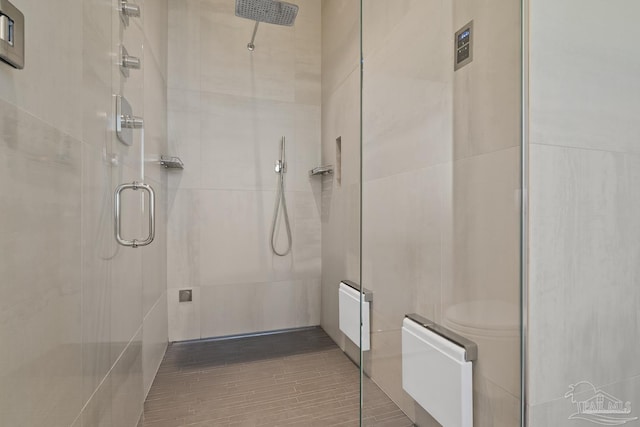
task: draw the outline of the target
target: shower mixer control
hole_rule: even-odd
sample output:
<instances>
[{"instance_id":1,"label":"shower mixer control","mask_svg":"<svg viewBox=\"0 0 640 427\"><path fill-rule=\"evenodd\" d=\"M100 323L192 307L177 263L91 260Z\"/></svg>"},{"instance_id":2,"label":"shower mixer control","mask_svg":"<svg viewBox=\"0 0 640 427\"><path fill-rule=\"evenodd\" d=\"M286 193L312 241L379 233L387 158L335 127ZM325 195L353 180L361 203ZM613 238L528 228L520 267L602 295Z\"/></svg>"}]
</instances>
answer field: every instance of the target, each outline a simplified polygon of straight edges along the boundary
<instances>
[{"instance_id":1,"label":"shower mixer control","mask_svg":"<svg viewBox=\"0 0 640 427\"><path fill-rule=\"evenodd\" d=\"M130 17L140 17L141 13L140 6L132 3L126 0L122 0L120 3L120 15L125 25L128 26Z\"/></svg>"},{"instance_id":2,"label":"shower mixer control","mask_svg":"<svg viewBox=\"0 0 640 427\"><path fill-rule=\"evenodd\" d=\"M130 73L130 69L140 70L141 66L141 62L140 58L134 56L130 56L125 46L121 45L120 48L120 64L119 62L121 72L125 77L129 77Z\"/></svg>"},{"instance_id":3,"label":"shower mixer control","mask_svg":"<svg viewBox=\"0 0 640 427\"><path fill-rule=\"evenodd\" d=\"M455 58L454 69L456 71L473 61L473 21L471 21L455 33L454 58Z\"/></svg>"},{"instance_id":4,"label":"shower mixer control","mask_svg":"<svg viewBox=\"0 0 640 427\"><path fill-rule=\"evenodd\" d=\"M285 163L281 160L279 160L275 162L275 173L286 173L287 171L286 163Z\"/></svg>"},{"instance_id":5,"label":"shower mixer control","mask_svg":"<svg viewBox=\"0 0 640 427\"><path fill-rule=\"evenodd\" d=\"M115 118L116 126L116 133L119 140L124 144L129 146L133 145L133 129L141 129L144 125L144 121L142 118L134 116L131 106L124 96L116 95L116 114Z\"/></svg>"},{"instance_id":6,"label":"shower mixer control","mask_svg":"<svg viewBox=\"0 0 640 427\"><path fill-rule=\"evenodd\" d=\"M24 16L20 10L7 0L0 0L0 59L11 66L17 69L23 69L25 52L24 35L25 21Z\"/></svg>"},{"instance_id":7,"label":"shower mixer control","mask_svg":"<svg viewBox=\"0 0 640 427\"><path fill-rule=\"evenodd\" d=\"M143 128L144 123L143 119L138 117L132 116L123 115L121 118L121 126L124 128L135 129L139 129Z\"/></svg>"}]
</instances>

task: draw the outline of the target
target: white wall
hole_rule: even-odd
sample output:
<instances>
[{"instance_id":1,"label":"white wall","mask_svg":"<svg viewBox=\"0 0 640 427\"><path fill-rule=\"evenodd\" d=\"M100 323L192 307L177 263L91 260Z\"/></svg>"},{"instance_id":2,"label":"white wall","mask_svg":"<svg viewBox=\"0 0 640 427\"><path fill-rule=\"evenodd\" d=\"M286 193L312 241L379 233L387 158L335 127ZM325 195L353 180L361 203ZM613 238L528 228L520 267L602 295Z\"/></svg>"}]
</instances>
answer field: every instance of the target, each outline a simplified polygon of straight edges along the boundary
<instances>
[{"instance_id":1,"label":"white wall","mask_svg":"<svg viewBox=\"0 0 640 427\"><path fill-rule=\"evenodd\" d=\"M640 300L640 192L640 146L638 142L640 108L638 104L640 59L629 51L626 41L638 37L636 18L640 12L640 4L631 0L611 2L600 0L554 2L545 0L532 0L530 4L530 196L529 371L529 423L532 427L575 425L568 417L577 411L575 403L564 397L571 385L585 380L631 405L631 418L640 414L640 353L638 311ZM585 400L592 395L575 395L575 401Z\"/></svg>"},{"instance_id":2,"label":"white wall","mask_svg":"<svg viewBox=\"0 0 640 427\"><path fill-rule=\"evenodd\" d=\"M166 91L166 1L141 1L145 20L134 19L125 31L116 10L118 2L110 0L48 2L14 0L26 17L26 67L21 72L0 64L0 159L4 166L0 172L1 261L0 348L0 424L15 426L132 426L137 424L146 392L163 355L167 339L165 290L166 178L153 158L166 149L166 112L163 101ZM151 247L136 249L117 248L113 235L112 193L117 184L136 179L149 181L158 191L158 239ZM138 113L147 119L146 150L142 146L141 133L137 133L134 145L128 148L116 141L113 125L115 92L127 95ZM115 64L117 48L123 40L132 55L143 57L144 67L125 82ZM139 211L139 199L129 197L123 219L127 232L144 235L144 215ZM117 157L117 164L110 163L112 155ZM149 161L141 168L143 156Z\"/></svg>"},{"instance_id":3,"label":"white wall","mask_svg":"<svg viewBox=\"0 0 640 427\"><path fill-rule=\"evenodd\" d=\"M309 178L308 171L320 164L320 2L313 0L299 1L300 11L294 27L285 27L262 24L258 30L254 53L245 49L253 30L253 22L235 16L235 2L216 0L170 0L169 55L169 141L172 154L181 156L186 170L170 174L168 272L170 340L174 341L316 325L320 323L320 180ZM287 138L286 194L293 236L292 254L282 258L275 256L270 249L270 230L277 189L277 177L274 171L282 135ZM193 303L178 303L178 289L194 289ZM286 242L284 223L279 226L279 248Z\"/></svg>"}]
</instances>

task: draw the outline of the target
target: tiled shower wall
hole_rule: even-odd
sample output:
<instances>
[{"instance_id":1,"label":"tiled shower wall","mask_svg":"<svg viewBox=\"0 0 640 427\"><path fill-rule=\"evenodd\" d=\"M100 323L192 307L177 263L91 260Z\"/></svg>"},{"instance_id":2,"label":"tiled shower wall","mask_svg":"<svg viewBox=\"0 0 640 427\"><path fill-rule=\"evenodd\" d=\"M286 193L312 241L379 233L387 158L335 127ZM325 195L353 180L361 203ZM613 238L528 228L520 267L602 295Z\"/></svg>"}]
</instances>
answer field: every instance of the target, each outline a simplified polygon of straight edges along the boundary
<instances>
[{"instance_id":1,"label":"tiled shower wall","mask_svg":"<svg viewBox=\"0 0 640 427\"><path fill-rule=\"evenodd\" d=\"M60 2L13 0L26 17L26 67L20 72L0 63L0 220L2 227L0 234L0 291L0 424L10 426L134 426L139 421L145 396L165 351L167 336L166 295L166 175L155 160L166 150L166 88L167 2L162 0L140 0L144 19L134 19L124 31L115 0L68 0ZM135 249L118 247L113 237L112 193L117 184L145 179L158 192L157 240L150 247ZM114 93L123 93L146 122L145 144L139 131L131 148L118 143L114 131ZM125 199L124 219L125 232L140 238L146 231L146 213L140 211L141 200L131 195ZM118 46L123 40L132 55L143 57L143 68L124 80L116 64Z\"/></svg>"},{"instance_id":2,"label":"tiled shower wall","mask_svg":"<svg viewBox=\"0 0 640 427\"><path fill-rule=\"evenodd\" d=\"M245 48L251 37L254 22L235 16L235 2L231 0L169 0L169 143L172 154L179 155L185 163L185 171L170 173L169 180L168 303L171 341L240 334L320 324L320 178L309 178L308 171L320 164L320 47L320 2L316 0L298 1L300 10L294 27L260 24L253 53ZM280 258L272 253L269 241L277 188L277 176L274 171L282 135L287 139L286 195L293 236L293 248L290 255ZM194 301L178 303L179 289L192 289ZM284 224L280 222L278 248L286 242Z\"/></svg>"},{"instance_id":3,"label":"tiled shower wall","mask_svg":"<svg viewBox=\"0 0 640 427\"><path fill-rule=\"evenodd\" d=\"M640 4L630 0L611 2L530 0L530 201L529 364L528 368L529 426L573 426L580 422L568 417L577 412L576 403L592 398L594 391L584 384L575 388L575 394L570 394L570 386L585 381L623 402L629 402L632 413L624 417L635 418L640 412L640 315L640 191L640 147L638 143L640 107L638 103L640 60L619 42L638 34L636 23ZM639 425L636 418L625 425Z\"/></svg>"}]
</instances>

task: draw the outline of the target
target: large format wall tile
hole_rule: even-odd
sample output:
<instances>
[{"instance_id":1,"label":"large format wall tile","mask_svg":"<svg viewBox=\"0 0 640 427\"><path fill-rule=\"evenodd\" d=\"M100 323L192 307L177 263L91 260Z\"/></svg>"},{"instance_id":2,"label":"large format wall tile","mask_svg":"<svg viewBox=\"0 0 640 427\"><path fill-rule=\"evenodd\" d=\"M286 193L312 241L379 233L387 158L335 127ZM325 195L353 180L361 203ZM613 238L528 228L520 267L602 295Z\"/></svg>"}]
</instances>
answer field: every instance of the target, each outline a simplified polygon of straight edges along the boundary
<instances>
[{"instance_id":1,"label":"large format wall tile","mask_svg":"<svg viewBox=\"0 0 640 427\"><path fill-rule=\"evenodd\" d=\"M145 107L144 114L145 124L143 150L144 149L144 175L158 181L167 175L167 170L160 163L161 156L174 155L168 151L167 135L168 99L165 78L161 75L161 71L155 58L147 52L145 57L146 61L144 69L144 103Z\"/></svg>"},{"instance_id":2,"label":"large format wall tile","mask_svg":"<svg viewBox=\"0 0 640 427\"><path fill-rule=\"evenodd\" d=\"M299 104L320 106L322 101L321 86L321 72L322 68L321 57L321 22L320 18L322 2L315 0L299 0L295 2L300 6L294 29L295 33L295 102Z\"/></svg>"},{"instance_id":3,"label":"large format wall tile","mask_svg":"<svg viewBox=\"0 0 640 427\"><path fill-rule=\"evenodd\" d=\"M445 202L442 191L442 184L449 167L432 167L373 181L365 182L363 196L363 229L368 231L363 236L363 282L367 288L373 291L378 304L373 308L382 324L374 327L382 329L399 328L405 314L417 311L419 306L424 316L433 317L441 299L440 294L443 221L442 210Z\"/></svg>"},{"instance_id":4,"label":"large format wall tile","mask_svg":"<svg viewBox=\"0 0 640 427\"><path fill-rule=\"evenodd\" d=\"M452 179L452 227L453 249L448 255L453 259L450 270L446 272L451 278L452 283L447 294L446 303L483 299L502 300L516 304L519 299L519 282L520 184L520 148L513 148L457 161L453 164Z\"/></svg>"},{"instance_id":5,"label":"large format wall tile","mask_svg":"<svg viewBox=\"0 0 640 427\"><path fill-rule=\"evenodd\" d=\"M357 47L358 28L356 15L359 9L353 1L323 1L322 6L322 62L323 66L322 83L322 122L321 165L334 165L334 174L317 178L321 183L322 259L322 312L321 323L324 330L355 360L359 360L359 350L339 331L338 318L338 287L341 280L360 282L360 166L361 153L360 132L360 77ZM342 39L343 46L339 45L339 34L346 38ZM351 28L341 27L346 21ZM336 141L340 138L340 151Z\"/></svg>"},{"instance_id":6,"label":"large format wall tile","mask_svg":"<svg viewBox=\"0 0 640 427\"><path fill-rule=\"evenodd\" d=\"M183 189L202 188L202 168L209 168L214 166L201 156L201 95L200 91L181 89L168 89L168 148L170 155L179 157L185 165L185 169L178 171L171 171L168 175L168 185L170 189L178 188ZM211 142L205 140L205 144Z\"/></svg>"},{"instance_id":7,"label":"large format wall tile","mask_svg":"<svg viewBox=\"0 0 640 427\"><path fill-rule=\"evenodd\" d=\"M155 378L156 374L164 356L167 346L167 329L168 319L166 291L157 301L143 320L142 341L142 363L143 385L143 396L147 395Z\"/></svg>"},{"instance_id":8,"label":"large format wall tile","mask_svg":"<svg viewBox=\"0 0 640 427\"><path fill-rule=\"evenodd\" d=\"M0 425L70 425L78 415L82 405L81 255L81 207L80 203L82 154L80 142L5 102L0 102L2 122L0 138L0 189L3 199L0 209L3 227L0 240L2 259L0 266L2 298L0 305L0 334L3 344L0 348Z\"/></svg>"},{"instance_id":9,"label":"large format wall tile","mask_svg":"<svg viewBox=\"0 0 640 427\"><path fill-rule=\"evenodd\" d=\"M454 155L456 159L469 157L520 146L521 138L521 2L508 0L456 0L453 4L454 14L451 35L472 20L474 21L474 49L472 62L454 73ZM452 57L447 65L454 66Z\"/></svg>"},{"instance_id":10,"label":"large format wall tile","mask_svg":"<svg viewBox=\"0 0 640 427\"><path fill-rule=\"evenodd\" d=\"M440 1L413 1L409 7L410 13L406 14L384 37L384 42L370 48L371 52L366 57L365 77L363 92L364 130L363 141L363 177L365 181L447 162L451 159L452 119L452 77L449 64L450 48L448 44L450 22L444 19L423 26L426 16L447 16L451 7ZM386 9L376 3L365 9L367 18L373 18ZM365 40L369 41L369 33L377 34L380 29L368 25L363 28ZM421 40L420 54L416 54L416 40Z\"/></svg>"},{"instance_id":11,"label":"large format wall tile","mask_svg":"<svg viewBox=\"0 0 640 427\"><path fill-rule=\"evenodd\" d=\"M290 222L293 233L293 243L291 255L282 258L274 255L271 250L270 241L271 227L276 196L276 192L220 191L211 190L199 192L200 211L197 219L200 225L200 280L203 286L214 286L219 284L240 283L263 281L276 281L299 277L312 277L319 274L319 270L311 263L319 257L319 242L315 235L319 234L319 216L315 201L304 193L286 193ZM276 248L283 248L286 244L286 236L284 222L280 222L276 229L277 235ZM308 219L306 225L301 222Z\"/></svg>"},{"instance_id":12,"label":"large format wall tile","mask_svg":"<svg viewBox=\"0 0 640 427\"><path fill-rule=\"evenodd\" d=\"M324 94L322 106L322 143L321 152L323 165L333 165L336 169L333 176L326 177L322 180L323 184L330 184L337 187L360 184L360 161L361 155L360 132L360 73L354 69L349 74L334 92ZM341 142L341 150L338 156L337 141L339 137ZM340 157L341 168L338 168L338 157Z\"/></svg>"},{"instance_id":13,"label":"large format wall tile","mask_svg":"<svg viewBox=\"0 0 640 427\"><path fill-rule=\"evenodd\" d=\"M575 402L564 398L570 385L586 380L625 402L631 401L632 417L638 414L637 376L640 372L638 334L639 273L640 199L637 189L640 182L640 154L637 138L639 128L637 95L640 91L637 77L640 61L618 41L632 39L637 35L634 17L640 10L639 3L627 0L611 3L595 0L558 2L539 0L531 4L530 67L529 167L530 171L529 347L528 384L530 425L574 425L577 421L568 419L576 410Z\"/></svg>"},{"instance_id":14,"label":"large format wall tile","mask_svg":"<svg viewBox=\"0 0 640 427\"><path fill-rule=\"evenodd\" d=\"M167 79L169 89L176 89L200 91L201 55L200 45L201 33L200 28L201 0L169 0L168 41L168 75Z\"/></svg>"},{"instance_id":15,"label":"large format wall tile","mask_svg":"<svg viewBox=\"0 0 640 427\"><path fill-rule=\"evenodd\" d=\"M148 178L144 181L155 189L156 195L156 232L154 242L150 245L139 249L142 257L142 311L143 317L147 316L152 307L158 302L162 295L166 292L167 262L167 201L168 193L166 190L166 177L164 177L163 182L156 182ZM146 232L148 225L148 211L146 208L141 213L143 228Z\"/></svg>"},{"instance_id":16,"label":"large format wall tile","mask_svg":"<svg viewBox=\"0 0 640 427\"><path fill-rule=\"evenodd\" d=\"M27 18L25 29L25 51L26 55L25 68L19 71L3 64L0 68L0 98L26 111L59 130L81 140L83 123L79 118L83 116L82 88L83 64L83 0L64 0L60 2L39 2L31 0L17 0L15 4ZM62 21L74 25L59 25ZM96 26L96 31L100 31L100 26Z\"/></svg>"},{"instance_id":17,"label":"large format wall tile","mask_svg":"<svg viewBox=\"0 0 640 427\"><path fill-rule=\"evenodd\" d=\"M192 301L179 302L179 288L168 289L167 294L168 319L169 325L169 342L200 339L202 337L201 330L201 306L200 287L188 286L192 293Z\"/></svg>"},{"instance_id":18,"label":"large format wall tile","mask_svg":"<svg viewBox=\"0 0 640 427\"><path fill-rule=\"evenodd\" d=\"M250 53L246 47L251 38L255 22L235 16L235 3L223 0L206 0L201 3L201 89L205 91L254 98L290 102L295 100L295 60L295 36L294 27L263 24L259 28L255 42L256 49Z\"/></svg>"},{"instance_id":19,"label":"large format wall tile","mask_svg":"<svg viewBox=\"0 0 640 427\"><path fill-rule=\"evenodd\" d=\"M111 179L112 167L104 152L85 145L83 149L82 194L82 309L83 393L84 403L89 399L112 366L112 359L110 355L111 327L111 258L116 252L116 243L113 237L112 210L112 192Z\"/></svg>"},{"instance_id":20,"label":"large format wall tile","mask_svg":"<svg viewBox=\"0 0 640 427\"><path fill-rule=\"evenodd\" d=\"M231 299L238 291L231 284L266 283L319 279L321 273L320 180L308 177L308 171L320 164L321 109L320 104L320 55L321 49L320 2L307 0L299 3L300 11L294 28L261 24L257 32L255 52L246 49L255 22L235 16L233 2L218 0L169 0L169 7L169 140L170 151L183 158L187 169L170 175L168 242L168 288L172 294L183 288L198 289L191 304L185 305L169 294L169 322L179 322L170 327L172 340L189 339L221 332L207 313L215 302L205 298L205 288L225 285ZM283 258L275 256L270 247L270 234L278 181L273 165L279 157L282 136L286 138L286 194L293 235L293 253ZM248 328L234 333L247 333L265 329L275 323L266 318L261 324L244 324ZM287 240L283 221L278 224L278 247L283 248ZM281 311L295 313L298 308L290 301ZM291 324L278 327L293 327L300 323L291 318ZM201 326L192 326L202 312Z\"/></svg>"},{"instance_id":21,"label":"large format wall tile","mask_svg":"<svg viewBox=\"0 0 640 427\"><path fill-rule=\"evenodd\" d=\"M142 362L142 325L137 334L132 338L130 343L115 364L111 373L111 382L112 426L132 426L136 424L142 412L144 400Z\"/></svg>"},{"instance_id":22,"label":"large format wall tile","mask_svg":"<svg viewBox=\"0 0 640 427\"><path fill-rule=\"evenodd\" d=\"M640 127L637 117L640 112L636 97L640 90L640 83L636 77L640 71L640 59L634 55L630 55L620 41L635 36L635 17L640 11L640 4L632 0L624 0L611 3L594 0L587 3L577 0L563 2L540 1L533 4L530 17L534 30L531 37L531 143L626 152L640 153L637 137Z\"/></svg>"},{"instance_id":23,"label":"large format wall tile","mask_svg":"<svg viewBox=\"0 0 640 427\"><path fill-rule=\"evenodd\" d=\"M249 331L269 331L297 327L301 327L317 325L320 320L320 283L319 279L261 283L234 284L221 286L205 287L201 288L202 302L202 307L207 307L201 311L201 331L202 337L214 337L240 334Z\"/></svg>"},{"instance_id":24,"label":"large format wall tile","mask_svg":"<svg viewBox=\"0 0 640 427\"><path fill-rule=\"evenodd\" d=\"M298 164L290 159L295 159L296 144L293 140L295 128L295 105L288 103L215 93L202 93L201 157L209 163L201 168L202 187L210 189L248 189L264 190L277 188L277 176L274 172L274 162L279 159L281 137L286 137L290 141L286 146L287 150L288 166L287 178L294 175Z\"/></svg>"},{"instance_id":25,"label":"large format wall tile","mask_svg":"<svg viewBox=\"0 0 640 427\"><path fill-rule=\"evenodd\" d=\"M534 316L530 328L530 364L536 373L530 380L530 404L535 405L563 396L569 384L584 380L600 385L618 382L640 373L640 364L636 356L640 351L640 343L631 338L638 329L631 319L636 319L640 297L638 283L640 224L637 220L637 213L640 209L640 196L636 190L640 181L640 155L546 146L533 144L530 149L532 167L531 176L531 260L530 309Z\"/></svg>"},{"instance_id":26,"label":"large format wall tile","mask_svg":"<svg viewBox=\"0 0 640 427\"><path fill-rule=\"evenodd\" d=\"M167 281L169 288L198 286L200 282L200 249L201 223L199 217L202 211L199 191L187 190L170 190L168 215L170 219L167 226L167 262Z\"/></svg>"},{"instance_id":27,"label":"large format wall tile","mask_svg":"<svg viewBox=\"0 0 640 427\"><path fill-rule=\"evenodd\" d=\"M332 93L346 78L354 69L359 68L359 19L360 8L358 2L347 0L323 0L322 5L322 89L323 97L327 94Z\"/></svg>"}]
</instances>

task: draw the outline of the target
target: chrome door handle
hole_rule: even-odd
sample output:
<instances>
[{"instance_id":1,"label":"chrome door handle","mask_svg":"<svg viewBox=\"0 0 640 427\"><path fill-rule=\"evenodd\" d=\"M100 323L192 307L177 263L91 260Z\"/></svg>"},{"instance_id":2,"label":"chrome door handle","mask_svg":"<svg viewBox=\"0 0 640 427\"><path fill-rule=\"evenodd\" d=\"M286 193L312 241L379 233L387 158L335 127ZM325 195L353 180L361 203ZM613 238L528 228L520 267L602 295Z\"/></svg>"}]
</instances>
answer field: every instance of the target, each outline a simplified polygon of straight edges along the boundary
<instances>
[{"instance_id":1,"label":"chrome door handle","mask_svg":"<svg viewBox=\"0 0 640 427\"><path fill-rule=\"evenodd\" d=\"M142 246L146 246L153 242L155 235L155 192L152 187L144 183L135 182L127 184L121 184L115 189L114 200L115 234L116 241L123 246L136 248ZM144 240L127 240L122 238L121 233L121 196L122 192L129 189L136 191L139 190L147 191L149 198L149 228L148 237Z\"/></svg>"}]
</instances>

